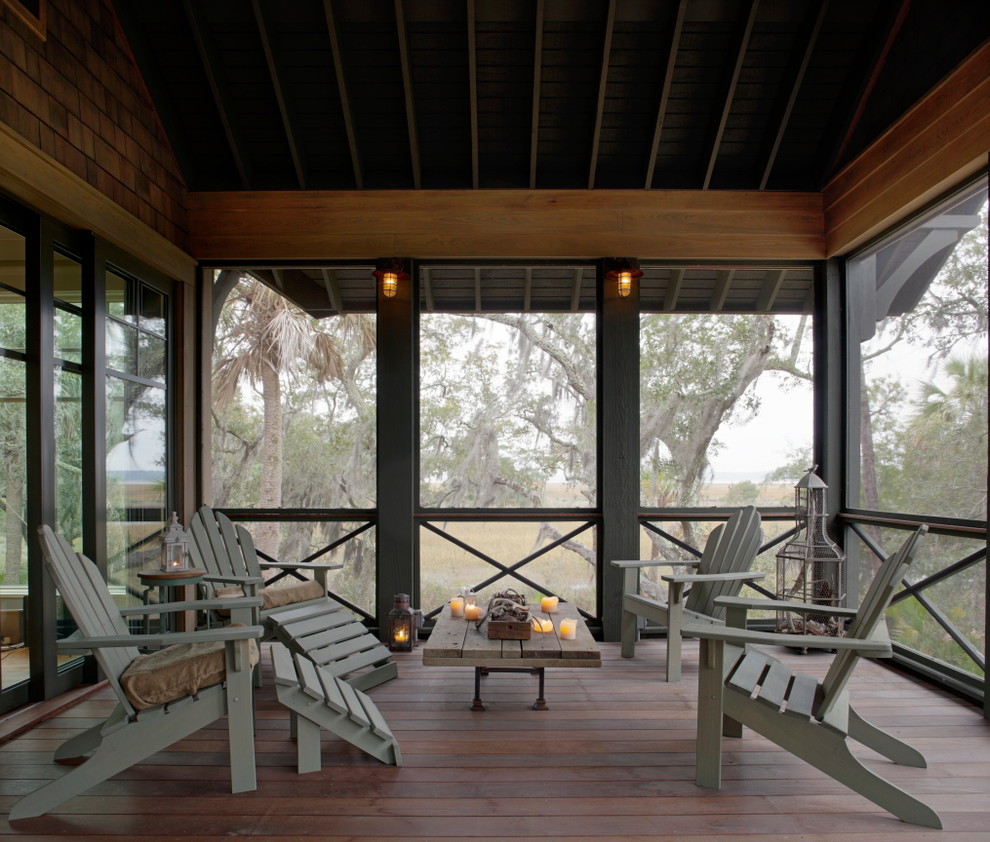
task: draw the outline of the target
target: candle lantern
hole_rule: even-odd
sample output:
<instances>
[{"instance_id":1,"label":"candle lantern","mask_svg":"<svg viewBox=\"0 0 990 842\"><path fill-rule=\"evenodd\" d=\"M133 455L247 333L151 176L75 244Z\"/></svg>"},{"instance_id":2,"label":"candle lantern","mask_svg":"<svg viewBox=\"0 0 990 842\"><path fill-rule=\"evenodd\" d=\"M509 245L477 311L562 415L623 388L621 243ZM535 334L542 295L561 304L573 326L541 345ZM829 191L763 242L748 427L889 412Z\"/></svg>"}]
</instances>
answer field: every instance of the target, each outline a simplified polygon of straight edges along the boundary
<instances>
[{"instance_id":1,"label":"candle lantern","mask_svg":"<svg viewBox=\"0 0 990 842\"><path fill-rule=\"evenodd\" d=\"M461 595L466 613L468 609L473 609L477 604L477 595L470 587L465 587L462 591Z\"/></svg>"},{"instance_id":2,"label":"candle lantern","mask_svg":"<svg viewBox=\"0 0 990 842\"><path fill-rule=\"evenodd\" d=\"M170 523L163 531L160 538L161 555L160 560L162 571L180 571L189 569L189 547L191 540L178 521L177 514L173 511Z\"/></svg>"},{"instance_id":3,"label":"candle lantern","mask_svg":"<svg viewBox=\"0 0 990 842\"><path fill-rule=\"evenodd\" d=\"M395 594L394 599L394 608L388 612L387 618L386 641L390 651L412 651L416 633L416 615L410 608L408 594Z\"/></svg>"},{"instance_id":4,"label":"candle lantern","mask_svg":"<svg viewBox=\"0 0 990 842\"><path fill-rule=\"evenodd\" d=\"M814 472L815 465L795 485L795 516L799 532L777 554L777 584L776 595L778 599L837 607L843 606L845 599L845 555L827 535L826 485ZM780 612L777 619L777 631L785 633L840 636L843 628L837 619L828 615L807 615L802 619L792 614Z\"/></svg>"}]
</instances>

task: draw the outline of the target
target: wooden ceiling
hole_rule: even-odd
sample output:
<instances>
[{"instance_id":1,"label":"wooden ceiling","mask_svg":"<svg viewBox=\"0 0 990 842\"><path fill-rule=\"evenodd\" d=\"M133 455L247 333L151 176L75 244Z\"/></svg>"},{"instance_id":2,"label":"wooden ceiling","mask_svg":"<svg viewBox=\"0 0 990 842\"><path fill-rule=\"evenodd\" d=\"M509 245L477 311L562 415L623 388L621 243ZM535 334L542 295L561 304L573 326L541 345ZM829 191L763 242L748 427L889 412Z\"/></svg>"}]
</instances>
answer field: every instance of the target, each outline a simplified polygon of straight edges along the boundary
<instances>
[{"instance_id":1,"label":"wooden ceiling","mask_svg":"<svg viewBox=\"0 0 990 842\"><path fill-rule=\"evenodd\" d=\"M979 0L388 0L112 0L191 190L594 189L720 189L815 191L987 37L987 11Z\"/></svg>"}]
</instances>

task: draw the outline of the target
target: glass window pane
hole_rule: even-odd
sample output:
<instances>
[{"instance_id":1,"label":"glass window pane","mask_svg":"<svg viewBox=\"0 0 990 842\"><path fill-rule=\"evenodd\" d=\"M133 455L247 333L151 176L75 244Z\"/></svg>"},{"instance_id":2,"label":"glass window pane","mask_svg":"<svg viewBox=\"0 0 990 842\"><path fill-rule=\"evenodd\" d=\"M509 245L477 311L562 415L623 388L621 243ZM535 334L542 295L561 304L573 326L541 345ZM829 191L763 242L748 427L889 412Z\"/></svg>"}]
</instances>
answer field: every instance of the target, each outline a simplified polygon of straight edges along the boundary
<instances>
[{"instance_id":1,"label":"glass window pane","mask_svg":"<svg viewBox=\"0 0 990 842\"><path fill-rule=\"evenodd\" d=\"M80 263L56 251L54 255L54 297L63 302L79 306L82 304L82 268Z\"/></svg>"},{"instance_id":2,"label":"glass window pane","mask_svg":"<svg viewBox=\"0 0 990 842\"><path fill-rule=\"evenodd\" d=\"M124 324L108 319L106 323L106 366L117 371L127 374L137 374L137 351L138 331Z\"/></svg>"},{"instance_id":3,"label":"glass window pane","mask_svg":"<svg viewBox=\"0 0 990 842\"><path fill-rule=\"evenodd\" d=\"M15 290L25 292L25 238L7 228L0 226L0 283Z\"/></svg>"},{"instance_id":4,"label":"glass window pane","mask_svg":"<svg viewBox=\"0 0 990 842\"><path fill-rule=\"evenodd\" d=\"M142 589L136 573L157 563L159 534L165 523L166 491L166 403L164 390L135 384L115 377L107 377L107 512L108 582L123 587L132 595L140 594Z\"/></svg>"},{"instance_id":5,"label":"glass window pane","mask_svg":"<svg viewBox=\"0 0 990 842\"><path fill-rule=\"evenodd\" d=\"M165 340L139 331L137 336L138 346L139 376L147 379L165 382L167 361L167 346Z\"/></svg>"},{"instance_id":6,"label":"glass window pane","mask_svg":"<svg viewBox=\"0 0 990 842\"><path fill-rule=\"evenodd\" d=\"M858 302L856 311L874 314L860 325L862 388L859 446L861 466L857 505L869 509L982 520L986 518L987 481L988 297L986 182L948 202L876 248L849 261L850 295Z\"/></svg>"},{"instance_id":7,"label":"glass window pane","mask_svg":"<svg viewBox=\"0 0 990 842\"><path fill-rule=\"evenodd\" d=\"M55 383L56 509L56 529L67 541L81 547L82 531L82 440L81 436L82 418L81 394L82 388L82 377L77 373L56 368Z\"/></svg>"},{"instance_id":8,"label":"glass window pane","mask_svg":"<svg viewBox=\"0 0 990 842\"><path fill-rule=\"evenodd\" d=\"M56 305L54 316L54 329L55 357L65 361L82 363L82 318L77 314L63 310Z\"/></svg>"},{"instance_id":9,"label":"glass window pane","mask_svg":"<svg viewBox=\"0 0 990 842\"><path fill-rule=\"evenodd\" d=\"M650 314L641 316L640 347L640 424L641 504L652 507L765 505L786 506L792 502L793 485L810 466L813 433L812 350L812 324L809 316L702 314Z\"/></svg>"},{"instance_id":10,"label":"glass window pane","mask_svg":"<svg viewBox=\"0 0 990 842\"><path fill-rule=\"evenodd\" d=\"M430 507L588 507L596 505L596 323L593 314L556 313L479 315L424 314L420 321L420 394L421 504Z\"/></svg>"},{"instance_id":11,"label":"glass window pane","mask_svg":"<svg viewBox=\"0 0 990 842\"><path fill-rule=\"evenodd\" d=\"M0 356L0 447L3 457L0 461L0 493L4 504L0 509L0 527L3 538L2 555L0 559L0 637L3 648L2 689L28 679L28 664L25 633L25 608L28 584L27 549L25 538L26 494L25 462L26 458L25 363Z\"/></svg>"},{"instance_id":12,"label":"glass window pane","mask_svg":"<svg viewBox=\"0 0 990 842\"><path fill-rule=\"evenodd\" d=\"M156 333L161 336L165 336L166 322L166 298L161 293L144 285L141 290L141 318L140 325L142 329Z\"/></svg>"},{"instance_id":13,"label":"glass window pane","mask_svg":"<svg viewBox=\"0 0 990 842\"><path fill-rule=\"evenodd\" d=\"M137 286L133 281L109 270L106 274L106 310L107 314L125 322L136 324L136 311Z\"/></svg>"}]
</instances>

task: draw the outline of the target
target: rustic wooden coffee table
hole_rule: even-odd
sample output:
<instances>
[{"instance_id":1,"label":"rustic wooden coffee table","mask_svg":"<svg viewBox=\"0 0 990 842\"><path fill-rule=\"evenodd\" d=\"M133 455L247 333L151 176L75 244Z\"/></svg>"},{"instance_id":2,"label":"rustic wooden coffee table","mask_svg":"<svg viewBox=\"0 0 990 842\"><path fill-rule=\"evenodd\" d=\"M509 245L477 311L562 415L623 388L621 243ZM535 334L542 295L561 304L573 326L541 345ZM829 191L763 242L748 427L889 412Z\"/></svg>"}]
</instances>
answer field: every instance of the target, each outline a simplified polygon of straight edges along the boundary
<instances>
[{"instance_id":1,"label":"rustic wooden coffee table","mask_svg":"<svg viewBox=\"0 0 990 842\"><path fill-rule=\"evenodd\" d=\"M533 632L529 640L500 640L487 638L487 624L476 630L474 621L451 617L449 605L443 609L422 651L423 664L427 666L466 666L475 668L475 697L470 710L486 710L480 696L480 678L490 672L529 672L539 677L539 694L533 709L548 710L544 694L544 669L549 668L584 668L601 666L601 652L574 604L561 602L556 613L547 614L531 608L535 617L552 619L554 628L552 632ZM572 641L559 638L559 621L566 618L576 619L576 635Z\"/></svg>"}]
</instances>

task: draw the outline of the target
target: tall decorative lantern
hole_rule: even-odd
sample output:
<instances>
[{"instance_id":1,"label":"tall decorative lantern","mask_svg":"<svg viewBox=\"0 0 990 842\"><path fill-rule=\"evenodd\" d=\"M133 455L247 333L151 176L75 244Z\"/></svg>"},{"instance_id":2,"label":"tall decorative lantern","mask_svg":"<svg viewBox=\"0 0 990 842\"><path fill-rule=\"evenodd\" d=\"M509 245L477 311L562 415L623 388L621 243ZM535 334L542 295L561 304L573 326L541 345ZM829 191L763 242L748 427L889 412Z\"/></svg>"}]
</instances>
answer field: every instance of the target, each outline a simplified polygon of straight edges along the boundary
<instances>
[{"instance_id":1,"label":"tall decorative lantern","mask_svg":"<svg viewBox=\"0 0 990 842\"><path fill-rule=\"evenodd\" d=\"M845 555L827 535L826 484L814 473L817 466L813 466L795 485L795 515L799 531L777 554L777 599L838 607L845 603ZM841 636L842 626L836 618L826 615L807 615L804 619L792 614L779 613L777 621L777 631L785 633Z\"/></svg>"},{"instance_id":2,"label":"tall decorative lantern","mask_svg":"<svg viewBox=\"0 0 990 842\"><path fill-rule=\"evenodd\" d=\"M416 615L410 608L410 598L408 594L395 594L394 599L394 608L388 612L387 619L386 642L390 651L412 651L416 634Z\"/></svg>"},{"instance_id":3,"label":"tall decorative lantern","mask_svg":"<svg viewBox=\"0 0 990 842\"><path fill-rule=\"evenodd\" d=\"M170 522L160 536L160 545L161 551L160 562L162 571L183 571L189 569L189 547L191 540L178 521L177 513L173 512Z\"/></svg>"}]
</instances>

